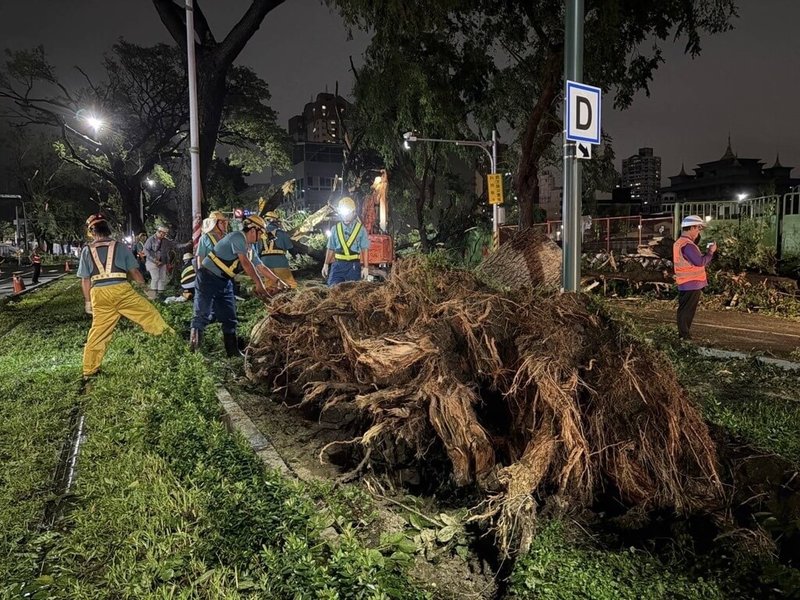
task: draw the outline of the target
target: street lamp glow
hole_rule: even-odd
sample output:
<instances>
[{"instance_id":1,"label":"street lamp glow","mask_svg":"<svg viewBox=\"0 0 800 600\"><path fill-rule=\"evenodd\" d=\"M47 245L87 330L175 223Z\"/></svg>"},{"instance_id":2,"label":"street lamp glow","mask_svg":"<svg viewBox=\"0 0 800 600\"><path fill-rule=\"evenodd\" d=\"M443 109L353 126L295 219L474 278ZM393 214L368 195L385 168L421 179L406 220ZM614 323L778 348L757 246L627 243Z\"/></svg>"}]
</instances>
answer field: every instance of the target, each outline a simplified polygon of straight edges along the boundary
<instances>
[{"instance_id":1,"label":"street lamp glow","mask_svg":"<svg viewBox=\"0 0 800 600\"><path fill-rule=\"evenodd\" d=\"M408 151L409 149L410 151L411 147L408 140L404 140L403 145L403 149Z\"/></svg>"},{"instance_id":2,"label":"street lamp glow","mask_svg":"<svg viewBox=\"0 0 800 600\"><path fill-rule=\"evenodd\" d=\"M147 178L146 180L146 184L150 187L154 187L155 185L155 181L151 178Z\"/></svg>"},{"instance_id":3,"label":"street lamp glow","mask_svg":"<svg viewBox=\"0 0 800 600\"><path fill-rule=\"evenodd\" d=\"M86 117L87 124L93 129L96 134L101 128L102 128L104 124L102 120L98 118L93 116Z\"/></svg>"},{"instance_id":4,"label":"street lamp glow","mask_svg":"<svg viewBox=\"0 0 800 600\"><path fill-rule=\"evenodd\" d=\"M736 196L738 197L738 201L740 202L746 199L749 196L745 193L740 193Z\"/></svg>"}]
</instances>

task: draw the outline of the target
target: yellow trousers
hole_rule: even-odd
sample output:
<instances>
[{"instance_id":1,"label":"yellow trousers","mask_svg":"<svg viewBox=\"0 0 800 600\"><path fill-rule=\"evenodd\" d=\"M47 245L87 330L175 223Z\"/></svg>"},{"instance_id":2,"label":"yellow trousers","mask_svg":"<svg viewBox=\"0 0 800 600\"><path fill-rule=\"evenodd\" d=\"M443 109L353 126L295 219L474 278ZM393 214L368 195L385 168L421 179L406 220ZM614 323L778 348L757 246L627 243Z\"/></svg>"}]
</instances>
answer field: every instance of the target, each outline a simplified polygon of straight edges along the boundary
<instances>
[{"instance_id":1,"label":"yellow trousers","mask_svg":"<svg viewBox=\"0 0 800 600\"><path fill-rule=\"evenodd\" d=\"M278 280L279 279L285 283L291 288L297 288L297 283L289 268L267 268L262 265L258 265L257 268L262 277L264 284L268 291L275 292L285 289Z\"/></svg>"},{"instance_id":2,"label":"yellow trousers","mask_svg":"<svg viewBox=\"0 0 800 600\"><path fill-rule=\"evenodd\" d=\"M297 288L297 283L293 276L292 271L288 268L271 268L275 275L279 278L291 288ZM276 281L275 283L276 287L280 287Z\"/></svg>"},{"instance_id":3,"label":"yellow trousers","mask_svg":"<svg viewBox=\"0 0 800 600\"><path fill-rule=\"evenodd\" d=\"M120 318L125 317L138 324L146 333L158 335L171 330L155 307L146 299L135 291L129 283L92 287L90 292L93 315L92 325L88 335L83 355L83 376L94 375L99 369L114 330Z\"/></svg>"}]
</instances>

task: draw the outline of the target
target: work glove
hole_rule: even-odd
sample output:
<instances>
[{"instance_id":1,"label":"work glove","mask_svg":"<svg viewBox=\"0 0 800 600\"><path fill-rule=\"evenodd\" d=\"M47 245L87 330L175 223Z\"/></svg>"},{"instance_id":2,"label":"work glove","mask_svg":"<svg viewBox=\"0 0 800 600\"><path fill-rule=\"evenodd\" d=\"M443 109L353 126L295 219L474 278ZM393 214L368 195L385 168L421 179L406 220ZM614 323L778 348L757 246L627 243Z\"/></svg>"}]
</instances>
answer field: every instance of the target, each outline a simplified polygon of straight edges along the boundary
<instances>
[{"instance_id":1,"label":"work glove","mask_svg":"<svg viewBox=\"0 0 800 600\"><path fill-rule=\"evenodd\" d=\"M91 315L93 314L92 305L91 301L85 301L84 308L86 314Z\"/></svg>"},{"instance_id":2,"label":"work glove","mask_svg":"<svg viewBox=\"0 0 800 600\"><path fill-rule=\"evenodd\" d=\"M362 267L361 270L361 279L364 280L368 280L369 278L369 268L367 267Z\"/></svg>"},{"instance_id":3,"label":"work glove","mask_svg":"<svg viewBox=\"0 0 800 600\"><path fill-rule=\"evenodd\" d=\"M323 266L321 273L323 277L323 278L327 278L329 273L329 264L325 263Z\"/></svg>"}]
</instances>

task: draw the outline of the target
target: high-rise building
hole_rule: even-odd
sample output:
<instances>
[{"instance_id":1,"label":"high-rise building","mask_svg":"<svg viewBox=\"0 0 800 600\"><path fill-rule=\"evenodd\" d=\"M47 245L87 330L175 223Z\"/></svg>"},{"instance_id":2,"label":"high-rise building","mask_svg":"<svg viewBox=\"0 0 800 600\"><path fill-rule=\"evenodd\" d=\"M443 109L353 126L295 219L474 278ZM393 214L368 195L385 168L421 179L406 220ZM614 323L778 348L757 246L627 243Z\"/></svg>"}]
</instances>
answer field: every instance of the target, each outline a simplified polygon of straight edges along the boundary
<instances>
[{"instance_id":1,"label":"high-rise building","mask_svg":"<svg viewBox=\"0 0 800 600\"><path fill-rule=\"evenodd\" d=\"M643 213L649 213L658 208L659 200L659 192L661 185L661 158L653 155L653 149L645 147L639 149L637 154L623 160L621 175L623 188L631 188L631 202L640 202Z\"/></svg>"},{"instance_id":2,"label":"high-rise building","mask_svg":"<svg viewBox=\"0 0 800 600\"><path fill-rule=\"evenodd\" d=\"M342 121L346 122L352 109L352 104L340 96L325 92L318 94L316 100L306 104L302 114L289 119L289 135L296 142L329 143L341 143L343 138Z\"/></svg>"}]
</instances>

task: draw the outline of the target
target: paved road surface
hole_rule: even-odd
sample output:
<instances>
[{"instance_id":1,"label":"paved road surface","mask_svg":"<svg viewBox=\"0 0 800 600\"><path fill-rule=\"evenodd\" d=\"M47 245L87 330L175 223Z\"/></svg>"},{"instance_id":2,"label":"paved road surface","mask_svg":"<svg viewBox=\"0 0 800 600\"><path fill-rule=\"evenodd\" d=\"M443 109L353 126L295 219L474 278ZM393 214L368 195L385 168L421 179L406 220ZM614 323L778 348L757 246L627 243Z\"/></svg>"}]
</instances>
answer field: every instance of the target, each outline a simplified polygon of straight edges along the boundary
<instances>
[{"instance_id":1,"label":"paved road surface","mask_svg":"<svg viewBox=\"0 0 800 600\"><path fill-rule=\"evenodd\" d=\"M800 348L800 321L795 321L753 313L746 313L734 310L721 311L706 310L699 308L692 327L692 335L694 343L711 347L744 352L757 352L781 358L788 358L791 353ZM675 327L676 302L665 301L644 303L620 300L613 302L615 306L629 313L645 326L668 325Z\"/></svg>"},{"instance_id":2,"label":"paved road surface","mask_svg":"<svg viewBox=\"0 0 800 600\"><path fill-rule=\"evenodd\" d=\"M12 292L12 274L20 269L23 273L22 277L26 288L32 287L32 276L33 270L31 266L18 267L9 263L5 263L0 266L0 298L10 295ZM39 280L40 284L51 280L64 273L63 267L43 267Z\"/></svg>"}]
</instances>

